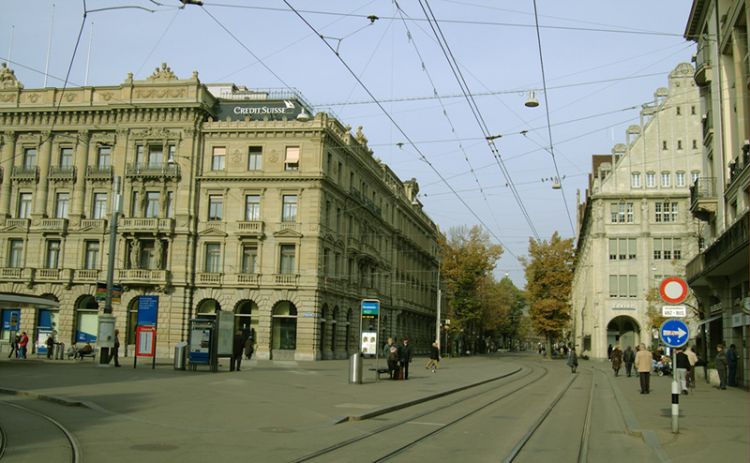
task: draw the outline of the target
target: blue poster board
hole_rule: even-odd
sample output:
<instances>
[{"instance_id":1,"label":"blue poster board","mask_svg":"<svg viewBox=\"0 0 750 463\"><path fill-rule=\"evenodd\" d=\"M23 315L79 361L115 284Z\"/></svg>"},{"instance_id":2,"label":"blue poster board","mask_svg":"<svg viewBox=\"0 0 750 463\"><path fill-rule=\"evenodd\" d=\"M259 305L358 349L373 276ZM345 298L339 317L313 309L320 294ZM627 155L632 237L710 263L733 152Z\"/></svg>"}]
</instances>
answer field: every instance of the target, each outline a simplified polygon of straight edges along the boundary
<instances>
[{"instance_id":1,"label":"blue poster board","mask_svg":"<svg viewBox=\"0 0 750 463\"><path fill-rule=\"evenodd\" d=\"M361 301L361 310L362 318L378 318L379 314L380 304L379 300L370 299L366 299Z\"/></svg>"},{"instance_id":2,"label":"blue poster board","mask_svg":"<svg viewBox=\"0 0 750 463\"><path fill-rule=\"evenodd\" d=\"M158 296L139 296L138 302L137 323L138 326L157 326L158 306Z\"/></svg>"},{"instance_id":3,"label":"blue poster board","mask_svg":"<svg viewBox=\"0 0 750 463\"><path fill-rule=\"evenodd\" d=\"M20 309L6 309L2 311L2 331L18 331L20 324Z\"/></svg>"}]
</instances>

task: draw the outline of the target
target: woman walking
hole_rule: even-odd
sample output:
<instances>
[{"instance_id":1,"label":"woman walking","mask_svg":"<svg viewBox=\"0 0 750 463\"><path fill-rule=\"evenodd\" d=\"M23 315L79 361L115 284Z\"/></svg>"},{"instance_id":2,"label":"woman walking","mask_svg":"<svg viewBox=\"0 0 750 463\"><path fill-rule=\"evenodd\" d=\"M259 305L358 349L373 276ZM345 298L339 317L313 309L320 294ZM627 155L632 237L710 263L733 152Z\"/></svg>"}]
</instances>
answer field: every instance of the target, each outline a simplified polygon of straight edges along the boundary
<instances>
[{"instance_id":1,"label":"woman walking","mask_svg":"<svg viewBox=\"0 0 750 463\"><path fill-rule=\"evenodd\" d=\"M571 373L576 373L577 365L578 367L577 355L575 350L575 346L571 346L568 353L567 364L571 369Z\"/></svg>"},{"instance_id":2,"label":"woman walking","mask_svg":"<svg viewBox=\"0 0 750 463\"><path fill-rule=\"evenodd\" d=\"M431 348L430 354L430 358L426 365L426 369L431 369L432 372L435 373L439 366L440 356L440 350L439 346L437 342L433 342Z\"/></svg>"},{"instance_id":3,"label":"woman walking","mask_svg":"<svg viewBox=\"0 0 750 463\"><path fill-rule=\"evenodd\" d=\"M611 354L611 365L614 372L614 376L619 376L619 371L622 365L623 355L622 351L620 350L619 346L615 346Z\"/></svg>"}]
</instances>

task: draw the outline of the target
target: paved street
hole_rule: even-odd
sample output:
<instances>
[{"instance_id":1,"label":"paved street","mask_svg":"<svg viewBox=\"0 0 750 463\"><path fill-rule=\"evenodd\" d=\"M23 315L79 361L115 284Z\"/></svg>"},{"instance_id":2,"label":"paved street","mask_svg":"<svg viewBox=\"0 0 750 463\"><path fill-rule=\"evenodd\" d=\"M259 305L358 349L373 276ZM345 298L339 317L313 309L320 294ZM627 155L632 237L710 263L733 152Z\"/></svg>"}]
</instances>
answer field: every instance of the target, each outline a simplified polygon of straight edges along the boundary
<instances>
[{"instance_id":1,"label":"paved street","mask_svg":"<svg viewBox=\"0 0 750 463\"><path fill-rule=\"evenodd\" d=\"M426 440L394 460L413 462L415 458L439 461L454 452L466 461L487 461L490 455L503 456L506 447L485 444L504 436L513 441L520 436L559 393L562 399L519 456L519 461L534 461L552 452L560 462L575 458L581 433L577 428L588 421L587 461L658 461L749 461L748 393L742 389L716 390L700 379L693 395L680 397L680 434L671 433L670 377L652 377L652 394L639 395L637 378L613 377L605 362L583 362L575 379L561 361L540 359L532 354L444 359L441 370L434 374L421 367L426 359L416 358L408 381L375 381L372 361L365 361L365 385L348 385L348 360L307 363L246 361L241 372L230 373L225 360L219 373L175 371L170 363L159 363L153 371L148 364L132 369L132 360L123 359L123 368L101 367L93 361L0 360L0 424L7 438L4 463L47 459L44 452L59 453L60 437L46 424L35 425L32 417L26 420L21 409L10 409L8 404L16 404L52 417L75 435L84 461L200 461L220 455L222 459L256 456L259 461L306 461L304 457L344 441L372 435L404 416L412 427L392 439L412 440L413 434L452 420L484 399L478 392L500 393L513 398L456 425L432 441ZM421 411L452 403L451 411L414 419ZM352 461L356 453L317 457L317 461ZM368 437L359 446L369 453L383 445ZM485 443L471 444L472 453L462 449L474 437L482 435ZM528 385L520 389L511 382L527 374ZM587 397L594 397L586 421ZM358 460L376 461L374 452Z\"/></svg>"}]
</instances>

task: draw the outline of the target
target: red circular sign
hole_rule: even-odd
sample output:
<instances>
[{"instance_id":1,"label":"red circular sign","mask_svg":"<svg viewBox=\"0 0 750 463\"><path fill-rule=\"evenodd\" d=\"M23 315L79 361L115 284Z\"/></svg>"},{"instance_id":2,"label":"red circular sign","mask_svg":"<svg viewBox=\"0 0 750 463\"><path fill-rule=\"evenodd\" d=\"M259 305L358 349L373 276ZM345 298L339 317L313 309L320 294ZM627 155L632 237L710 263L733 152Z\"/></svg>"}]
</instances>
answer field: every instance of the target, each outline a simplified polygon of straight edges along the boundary
<instances>
[{"instance_id":1,"label":"red circular sign","mask_svg":"<svg viewBox=\"0 0 750 463\"><path fill-rule=\"evenodd\" d=\"M688 286L685 280L679 277L668 277L661 282L659 290L661 298L667 303L678 304L684 301L688 294Z\"/></svg>"}]
</instances>

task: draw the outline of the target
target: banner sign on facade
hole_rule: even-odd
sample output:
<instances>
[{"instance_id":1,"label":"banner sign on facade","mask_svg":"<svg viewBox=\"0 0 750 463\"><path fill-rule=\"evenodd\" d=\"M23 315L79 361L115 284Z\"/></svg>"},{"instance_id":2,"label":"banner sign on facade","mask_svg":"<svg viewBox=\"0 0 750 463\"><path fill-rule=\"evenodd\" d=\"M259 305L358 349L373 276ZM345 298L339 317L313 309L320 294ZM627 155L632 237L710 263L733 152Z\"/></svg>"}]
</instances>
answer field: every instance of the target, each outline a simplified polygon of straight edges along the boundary
<instances>
[{"instance_id":1,"label":"banner sign on facade","mask_svg":"<svg viewBox=\"0 0 750 463\"><path fill-rule=\"evenodd\" d=\"M285 99L283 100L236 101L221 101L217 106L217 117L219 121L232 120L240 121L248 117L252 120L293 120L302 112L302 105L296 99Z\"/></svg>"}]
</instances>

